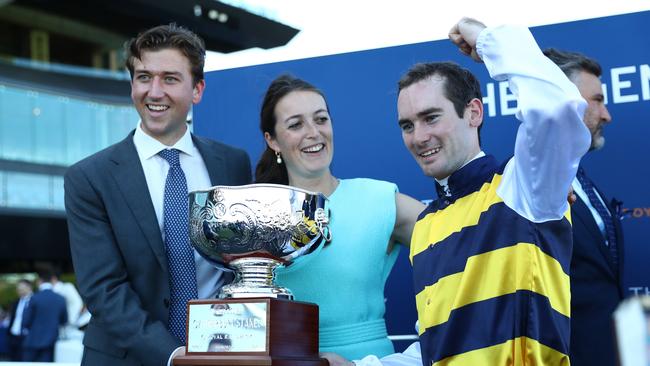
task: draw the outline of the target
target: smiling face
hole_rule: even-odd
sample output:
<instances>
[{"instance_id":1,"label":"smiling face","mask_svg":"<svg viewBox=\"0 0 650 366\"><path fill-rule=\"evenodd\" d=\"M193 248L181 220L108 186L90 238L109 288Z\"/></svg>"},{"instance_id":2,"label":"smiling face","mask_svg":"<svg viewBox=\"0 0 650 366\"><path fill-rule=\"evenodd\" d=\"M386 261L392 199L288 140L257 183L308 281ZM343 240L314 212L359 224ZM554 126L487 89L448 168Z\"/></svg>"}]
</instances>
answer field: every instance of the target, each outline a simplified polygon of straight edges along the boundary
<instances>
[{"instance_id":1,"label":"smiling face","mask_svg":"<svg viewBox=\"0 0 650 366\"><path fill-rule=\"evenodd\" d=\"M143 51L140 59L135 59L133 63L134 67L131 97L141 119L141 126L144 132L164 144L170 146L180 139L186 131L186 121L188 113L192 105L198 103L201 99L205 84L202 79L194 85L188 59L179 51L175 49L163 49L154 51Z\"/></svg>"},{"instance_id":2,"label":"smiling face","mask_svg":"<svg viewBox=\"0 0 650 366\"><path fill-rule=\"evenodd\" d=\"M440 179L446 178L461 167L481 151L478 140L478 127L482 124L483 109L482 104L476 97L470 101L464 111L463 116L459 117L451 101L445 96L444 87L446 80L438 75L434 75L411 85L401 90L398 97L398 117L404 143L423 171L425 175Z\"/></svg>"},{"instance_id":3,"label":"smiling face","mask_svg":"<svg viewBox=\"0 0 650 366\"><path fill-rule=\"evenodd\" d=\"M275 137L265 132L265 138L270 148L277 152L280 152L288 173L290 183L300 179L310 179L322 177L329 173L329 166L332 160L333 152L332 138L333 134L331 122L327 107L324 98L318 93L311 91L293 91L281 98L275 107Z\"/></svg>"},{"instance_id":4,"label":"smiling face","mask_svg":"<svg viewBox=\"0 0 650 366\"><path fill-rule=\"evenodd\" d=\"M582 96L588 103L583 119L591 134L591 145L590 150L597 150L603 147L605 143L605 138L603 135L603 127L611 122L611 117L604 103L604 98L601 81L596 75L584 71L580 71L572 76L571 79L577 86Z\"/></svg>"}]
</instances>

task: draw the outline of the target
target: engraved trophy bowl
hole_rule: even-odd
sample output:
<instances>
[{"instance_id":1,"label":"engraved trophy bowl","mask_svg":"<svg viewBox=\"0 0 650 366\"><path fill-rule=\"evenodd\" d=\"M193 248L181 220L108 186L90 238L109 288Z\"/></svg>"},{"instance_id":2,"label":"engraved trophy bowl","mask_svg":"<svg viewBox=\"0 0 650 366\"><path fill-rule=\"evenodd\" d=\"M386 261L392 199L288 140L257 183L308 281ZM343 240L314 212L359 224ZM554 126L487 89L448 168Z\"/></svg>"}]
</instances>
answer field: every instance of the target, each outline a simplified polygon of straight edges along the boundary
<instances>
[{"instance_id":1,"label":"engraved trophy bowl","mask_svg":"<svg viewBox=\"0 0 650 366\"><path fill-rule=\"evenodd\" d=\"M192 246L207 260L221 268L226 268L235 271L235 280L231 284L223 286L218 296L224 298L275 297L293 300L293 295L289 289L277 285L274 281L274 269L281 265L289 266L297 261L304 260L305 256L313 252L326 241L331 240L328 228L329 216L325 206L326 198L320 193L306 191L295 187L272 184L253 184L242 186L217 186L204 190L194 191L189 194L190 213L190 237Z\"/></svg>"}]
</instances>

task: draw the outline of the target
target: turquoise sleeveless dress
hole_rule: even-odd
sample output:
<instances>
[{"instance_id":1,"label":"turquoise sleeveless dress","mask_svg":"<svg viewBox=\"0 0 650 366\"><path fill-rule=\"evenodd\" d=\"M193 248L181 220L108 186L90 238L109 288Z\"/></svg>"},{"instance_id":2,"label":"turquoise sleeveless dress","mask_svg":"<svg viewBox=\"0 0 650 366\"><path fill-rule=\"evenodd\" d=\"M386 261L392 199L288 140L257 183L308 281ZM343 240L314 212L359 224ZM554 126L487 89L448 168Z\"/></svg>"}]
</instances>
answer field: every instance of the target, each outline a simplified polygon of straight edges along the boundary
<instances>
[{"instance_id":1,"label":"turquoise sleeveless dress","mask_svg":"<svg viewBox=\"0 0 650 366\"><path fill-rule=\"evenodd\" d=\"M395 352L392 343L387 337L385 322L384 288L386 280L397 258L399 247L387 254L386 249L395 224L396 216L395 195L398 189L395 184L369 179L360 178L342 180L329 198L331 241L326 247L321 246L315 253L288 267L277 269L277 283L292 290L296 300L319 304L320 352L335 352L348 359L360 359L369 354L381 357Z\"/></svg>"}]
</instances>

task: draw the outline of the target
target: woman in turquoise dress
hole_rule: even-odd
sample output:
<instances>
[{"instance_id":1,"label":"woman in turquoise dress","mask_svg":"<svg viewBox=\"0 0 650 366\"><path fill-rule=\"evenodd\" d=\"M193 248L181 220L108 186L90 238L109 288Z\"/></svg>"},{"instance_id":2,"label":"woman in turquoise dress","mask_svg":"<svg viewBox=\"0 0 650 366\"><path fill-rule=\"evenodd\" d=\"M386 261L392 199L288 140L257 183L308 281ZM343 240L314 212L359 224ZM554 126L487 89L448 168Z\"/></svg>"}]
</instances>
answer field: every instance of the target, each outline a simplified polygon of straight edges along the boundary
<instances>
[{"instance_id":1,"label":"woman in turquoise dress","mask_svg":"<svg viewBox=\"0 0 650 366\"><path fill-rule=\"evenodd\" d=\"M286 74L274 80L268 88L262 105L260 126L268 146L256 166L256 182L286 184L312 191L322 192L327 197L331 216L329 225L333 238L331 242L306 261L278 270L277 283L292 290L296 300L319 304L320 351L327 357L334 353L350 360L373 354L380 357L395 352L392 343L387 337L385 322L384 287L387 278L399 252L393 243L409 244L412 230L418 214L425 208L419 201L399 193L395 184L367 178L338 179L331 174L330 167L334 150L332 126L328 108L323 93L307 82Z\"/></svg>"}]
</instances>

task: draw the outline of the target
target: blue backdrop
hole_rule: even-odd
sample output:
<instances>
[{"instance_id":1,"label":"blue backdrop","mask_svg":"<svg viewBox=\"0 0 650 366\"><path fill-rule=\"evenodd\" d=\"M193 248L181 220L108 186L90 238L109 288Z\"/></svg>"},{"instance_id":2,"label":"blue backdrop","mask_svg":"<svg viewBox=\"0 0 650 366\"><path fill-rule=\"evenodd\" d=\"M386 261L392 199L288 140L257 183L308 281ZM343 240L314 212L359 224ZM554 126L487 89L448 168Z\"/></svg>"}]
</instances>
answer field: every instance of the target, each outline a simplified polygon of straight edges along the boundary
<instances>
[{"instance_id":1,"label":"blue backdrop","mask_svg":"<svg viewBox=\"0 0 650 366\"><path fill-rule=\"evenodd\" d=\"M396 82L413 63L425 61L453 60L470 69L480 78L483 86L486 119L482 133L482 149L502 160L511 155L518 121L513 117L516 105L505 84L492 81L483 66L461 56L448 40L416 44L276 63L208 73L204 101L194 109L195 132L246 149L255 164L264 147L264 140L258 129L260 105L266 88L274 78L283 73L289 73L309 81L325 92L333 119L335 152L332 168L334 175L341 178L369 177L396 182L402 192L422 200L435 198L433 180L425 177L402 143L396 112ZM607 104L614 121L604 130L607 142L602 150L588 154L582 162L590 175L607 195L622 200L628 215L623 224L626 242L626 267L624 283L630 294L650 294L650 270L647 263L650 258L650 201L648 194L650 171L648 161L650 141L650 36L650 12L637 13L538 27L531 29L541 48L551 47L582 52L598 60L604 69L602 78ZM403 250L387 284L387 320L390 334L414 334L413 325L416 317L407 252Z\"/></svg>"}]
</instances>

